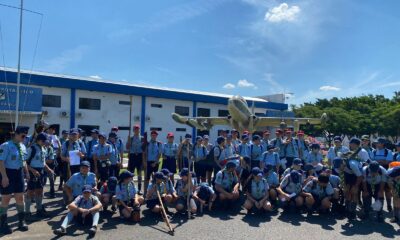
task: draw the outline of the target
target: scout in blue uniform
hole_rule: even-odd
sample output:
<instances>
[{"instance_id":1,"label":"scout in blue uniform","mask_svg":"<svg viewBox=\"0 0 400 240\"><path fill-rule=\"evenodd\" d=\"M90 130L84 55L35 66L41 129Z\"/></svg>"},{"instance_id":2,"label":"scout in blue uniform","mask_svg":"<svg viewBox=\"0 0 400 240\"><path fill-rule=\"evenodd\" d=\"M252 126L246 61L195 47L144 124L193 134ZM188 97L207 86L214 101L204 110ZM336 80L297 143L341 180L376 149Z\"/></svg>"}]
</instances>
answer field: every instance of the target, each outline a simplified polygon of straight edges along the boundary
<instances>
[{"instance_id":1,"label":"scout in blue uniform","mask_svg":"<svg viewBox=\"0 0 400 240\"><path fill-rule=\"evenodd\" d=\"M168 205L174 202L178 199L178 196L176 190L174 186L174 182L170 179L173 178L174 174L169 171L168 169L164 168L165 169L161 169L161 171L164 175L166 177L164 181L166 185L166 191L167 192L163 193L163 199L167 204Z\"/></svg>"},{"instance_id":2,"label":"scout in blue uniform","mask_svg":"<svg viewBox=\"0 0 400 240\"><path fill-rule=\"evenodd\" d=\"M283 159L285 157L284 154L284 149L282 135L283 135L283 131L281 129L277 129L275 132L276 138L271 141L271 144L274 145L275 149L275 150L279 155L280 159ZM281 169L282 172L285 169Z\"/></svg>"},{"instance_id":3,"label":"scout in blue uniform","mask_svg":"<svg viewBox=\"0 0 400 240\"><path fill-rule=\"evenodd\" d=\"M304 200L302 195L302 180L301 182L302 177L301 173L299 171L293 170L291 173L285 176L277 189L279 196L281 207L282 205L286 211L289 207L296 207L297 211L298 210L303 206Z\"/></svg>"},{"instance_id":4,"label":"scout in blue uniform","mask_svg":"<svg viewBox=\"0 0 400 240\"><path fill-rule=\"evenodd\" d=\"M61 148L61 144L59 139L57 135L56 134L56 124L55 126L54 124L49 126L47 130L48 137L48 141L46 143L47 156L46 161L47 166L53 171L53 175L46 172L46 179L45 184L47 181L47 177L49 178L50 186L50 190L49 192L50 198L55 198L55 188L54 184L57 173L58 167L58 159L60 155Z\"/></svg>"},{"instance_id":5,"label":"scout in blue uniform","mask_svg":"<svg viewBox=\"0 0 400 240\"><path fill-rule=\"evenodd\" d=\"M328 165L331 166L334 159L338 157L340 157L344 154L348 153L350 151L347 147L342 145L342 138L339 136L335 136L333 140L334 140L334 146L333 146L329 148L327 156L328 160ZM337 174L334 170L333 173L333 174Z\"/></svg>"},{"instance_id":6,"label":"scout in blue uniform","mask_svg":"<svg viewBox=\"0 0 400 240\"><path fill-rule=\"evenodd\" d=\"M99 139L98 137L99 131L98 129L94 129L92 130L91 131L91 137L92 139L87 143L86 148L87 152L87 156L86 156L88 161L90 162L91 166L95 166L93 158L93 154L95 146L99 144Z\"/></svg>"},{"instance_id":7,"label":"scout in blue uniform","mask_svg":"<svg viewBox=\"0 0 400 240\"><path fill-rule=\"evenodd\" d=\"M231 203L232 203L239 198L239 180L237 176L235 171L236 165L234 162L228 162L223 170L221 170L216 174L215 185L215 189L220 200L223 206L228 207L226 208L230 207Z\"/></svg>"},{"instance_id":8,"label":"scout in blue uniform","mask_svg":"<svg viewBox=\"0 0 400 240\"><path fill-rule=\"evenodd\" d=\"M384 188L387 182L387 174L386 170L375 161L373 161L367 166L363 167L363 190L362 194L363 202L363 208L364 212L363 218L365 219L369 218L370 211L373 197L375 201L380 201L380 207L377 211L377 221L382 222L383 220L383 210L382 212L384 197Z\"/></svg>"},{"instance_id":9,"label":"scout in blue uniform","mask_svg":"<svg viewBox=\"0 0 400 240\"><path fill-rule=\"evenodd\" d=\"M396 151L393 155L393 161L400 161L400 141L395 144L396 150Z\"/></svg>"},{"instance_id":10,"label":"scout in blue uniform","mask_svg":"<svg viewBox=\"0 0 400 240\"><path fill-rule=\"evenodd\" d=\"M279 187L279 177L277 173L271 165L268 165L263 169L264 173L264 177L266 180L269 186L269 198L271 203L274 207L277 206L277 200L278 194L276 189Z\"/></svg>"},{"instance_id":11,"label":"scout in blue uniform","mask_svg":"<svg viewBox=\"0 0 400 240\"><path fill-rule=\"evenodd\" d=\"M262 155L264 151L264 149L262 145L261 144L260 136L258 135L254 135L252 138L252 143L250 146L251 165L251 168L256 167L260 167L260 163L262 159Z\"/></svg>"},{"instance_id":12,"label":"scout in blue uniform","mask_svg":"<svg viewBox=\"0 0 400 240\"><path fill-rule=\"evenodd\" d=\"M100 200L102 203L103 207L103 211L107 211L108 207L110 204L112 205L111 209L114 213L116 210L117 199L115 197L118 180L115 176L111 176L108 180L107 182L103 183L99 191L100 193Z\"/></svg>"},{"instance_id":13,"label":"scout in blue uniform","mask_svg":"<svg viewBox=\"0 0 400 240\"><path fill-rule=\"evenodd\" d=\"M297 133L297 137L295 140L298 147L299 158L303 160L301 161L305 161L308 157L309 151L309 146L308 148L309 143L304 138L304 131L300 130Z\"/></svg>"},{"instance_id":14,"label":"scout in blue uniform","mask_svg":"<svg viewBox=\"0 0 400 240\"><path fill-rule=\"evenodd\" d=\"M117 135L114 133L109 133L108 139L107 143L111 146L111 150L110 161L111 165L109 169L109 174L110 178L112 176L119 178L119 174L122 164L122 157L119 152L116 145Z\"/></svg>"},{"instance_id":15,"label":"scout in blue uniform","mask_svg":"<svg viewBox=\"0 0 400 240\"><path fill-rule=\"evenodd\" d=\"M291 130L287 130L285 131L285 135L286 139L283 142L283 148L284 156L286 160L286 168L290 168L292 166L294 158L299 158L299 149L297 143L297 142L292 136L292 132Z\"/></svg>"},{"instance_id":16,"label":"scout in blue uniform","mask_svg":"<svg viewBox=\"0 0 400 240\"><path fill-rule=\"evenodd\" d=\"M206 173L206 178L208 183L211 184L214 164L214 156L211 156L210 153L211 151L214 147L214 145L209 142L209 137L208 135L204 135L203 138L203 145L206 147L207 151L207 156L205 161L204 159L204 170Z\"/></svg>"},{"instance_id":17,"label":"scout in blue uniform","mask_svg":"<svg viewBox=\"0 0 400 240\"><path fill-rule=\"evenodd\" d=\"M250 214L253 207L254 207L258 210L272 211L272 206L269 200L269 186L267 182L263 177L263 172L259 167L254 167L251 172L251 179L248 183L246 196L248 196L243 206L247 210Z\"/></svg>"},{"instance_id":18,"label":"scout in blue uniform","mask_svg":"<svg viewBox=\"0 0 400 240\"><path fill-rule=\"evenodd\" d=\"M210 153L211 154L213 155L213 171L214 173L212 182L214 186L216 176L217 174L223 167L221 163L222 162L226 159L224 148L225 144L225 138L221 136L217 138L217 144Z\"/></svg>"},{"instance_id":19,"label":"scout in blue uniform","mask_svg":"<svg viewBox=\"0 0 400 240\"><path fill-rule=\"evenodd\" d=\"M157 137L158 135L157 131L152 130L151 135L151 139L148 143L146 148L147 150L145 154L146 162L144 166L146 170L146 174L145 183L144 188L145 186L145 191L147 191L147 189L149 185L149 181L151 177L152 174L158 171L159 165L159 161L162 154L162 149L163 147L161 142L157 141Z\"/></svg>"},{"instance_id":20,"label":"scout in blue uniform","mask_svg":"<svg viewBox=\"0 0 400 240\"><path fill-rule=\"evenodd\" d=\"M249 138L247 134L243 134L241 137L241 142L239 146L238 147L238 153L240 157L240 164L241 170L240 175L239 175L242 186L245 187L245 183L250 175L251 167L251 162L250 149Z\"/></svg>"},{"instance_id":21,"label":"scout in blue uniform","mask_svg":"<svg viewBox=\"0 0 400 240\"><path fill-rule=\"evenodd\" d=\"M270 132L268 130L264 130L266 131L263 131L263 136L261 142L262 147L263 145L264 152L267 148L269 144L270 146L270 139L269 141L270 136Z\"/></svg>"},{"instance_id":22,"label":"scout in blue uniform","mask_svg":"<svg viewBox=\"0 0 400 240\"><path fill-rule=\"evenodd\" d=\"M380 165L386 169L388 169L389 165L393 160L393 152L385 147L386 141L386 139L380 137L375 141L376 147L372 152L372 158L371 160L377 161ZM392 210L392 203L391 205L392 200L392 196L391 191L387 183L385 183L385 196L387 204L387 209L390 213Z\"/></svg>"},{"instance_id":23,"label":"scout in blue uniform","mask_svg":"<svg viewBox=\"0 0 400 240\"><path fill-rule=\"evenodd\" d=\"M120 156L123 156L125 150L125 146L122 139L118 136L118 134L119 128L117 126L113 126L115 127L112 127L111 131L109 132L114 133L117 135L116 142L116 146L119 152ZM121 163L122 165L122 162Z\"/></svg>"},{"instance_id":24,"label":"scout in blue uniform","mask_svg":"<svg viewBox=\"0 0 400 240\"><path fill-rule=\"evenodd\" d=\"M87 161L82 161L80 167L80 172L76 173L65 183L64 190L67 199L65 199L67 203L69 203L73 201L73 199L80 195L83 187L85 185L90 185L93 187L95 187L97 183L96 176L93 172L89 172L90 168L90 163Z\"/></svg>"},{"instance_id":25,"label":"scout in blue uniform","mask_svg":"<svg viewBox=\"0 0 400 240\"><path fill-rule=\"evenodd\" d=\"M370 158L371 159L373 159L372 151L374 150L371 145L370 142L370 136L366 135L363 135L361 138L362 144L362 148L366 150L367 151Z\"/></svg>"},{"instance_id":26,"label":"scout in blue uniform","mask_svg":"<svg viewBox=\"0 0 400 240\"><path fill-rule=\"evenodd\" d=\"M128 171L121 172L120 180L116 188L116 198L118 201L118 203L120 214L123 218L131 220L136 222L140 221L140 205L142 205L144 201L143 197L139 196L137 192L136 188L133 182L133 178L134 174Z\"/></svg>"},{"instance_id":27,"label":"scout in blue uniform","mask_svg":"<svg viewBox=\"0 0 400 240\"><path fill-rule=\"evenodd\" d=\"M43 188L45 184L45 180L46 176L45 171L49 172L52 176L54 174L53 170L48 167L46 161L47 157L47 153L45 145L48 140L47 134L43 133L39 133L36 138L36 143L32 145L28 150L27 159L27 165L30 175L30 179L27 185L27 192L25 202L25 211L28 217L30 217L31 213L30 209L33 198L36 204L37 214L40 217L47 217L47 213L42 205L43 197Z\"/></svg>"},{"instance_id":28,"label":"scout in blue uniform","mask_svg":"<svg viewBox=\"0 0 400 240\"><path fill-rule=\"evenodd\" d=\"M86 150L85 146L84 145L79 138L79 131L76 129L71 129L69 133L69 139L63 143L61 157L62 161L66 162L66 167L70 169L66 169L67 174L66 179L70 179L68 178L75 173L79 172L80 164L81 163L79 163L72 165L70 163L70 157L69 152L77 150L78 151L78 155L81 160L85 158Z\"/></svg>"},{"instance_id":29,"label":"scout in blue uniform","mask_svg":"<svg viewBox=\"0 0 400 240\"><path fill-rule=\"evenodd\" d=\"M185 134L185 138L184 139L179 145L178 151L179 169L180 170L183 168L189 168L191 171L193 168L193 162L190 167L189 165L188 167L189 162L189 158L190 160L193 156L193 145L191 140L192 138L191 134Z\"/></svg>"},{"instance_id":30,"label":"scout in blue uniform","mask_svg":"<svg viewBox=\"0 0 400 240\"><path fill-rule=\"evenodd\" d=\"M320 145L316 143L312 143L314 144L311 144L311 149L305 161L306 164L310 164L314 166L315 166L320 163L322 163L323 157L320 151Z\"/></svg>"},{"instance_id":31,"label":"scout in blue uniform","mask_svg":"<svg viewBox=\"0 0 400 240\"><path fill-rule=\"evenodd\" d=\"M131 172L137 172L138 188L138 192L141 193L142 187L142 174L143 168L145 164L145 160L143 155L144 146L143 144L144 140L143 136L140 135L140 126L138 125L134 125L133 130L134 133L132 137L127 141L126 148L129 152L128 168L127 169Z\"/></svg>"},{"instance_id":32,"label":"scout in blue uniform","mask_svg":"<svg viewBox=\"0 0 400 240\"><path fill-rule=\"evenodd\" d=\"M334 191L329 181L329 176L325 173L321 173L318 177L310 181L304 186L302 195L305 199L305 203L308 210L308 214L310 215L316 210L321 212L319 213L325 213L330 210L331 204L331 199L334 195Z\"/></svg>"},{"instance_id":33,"label":"scout in blue uniform","mask_svg":"<svg viewBox=\"0 0 400 240\"><path fill-rule=\"evenodd\" d=\"M212 187L207 184L209 183L204 182L199 184L193 194L193 198L197 201L200 207L200 213L202 213L204 207L208 206L208 211L211 211L213 207L213 204L216 199L217 196L216 196L215 192Z\"/></svg>"},{"instance_id":34,"label":"scout in blue uniform","mask_svg":"<svg viewBox=\"0 0 400 240\"><path fill-rule=\"evenodd\" d=\"M400 166L388 170L387 175L388 177L388 181L391 187L393 196L393 208L394 206L393 212L393 216L390 221L391 222L400 224Z\"/></svg>"},{"instance_id":35,"label":"scout in blue uniform","mask_svg":"<svg viewBox=\"0 0 400 240\"><path fill-rule=\"evenodd\" d=\"M175 189L176 189L178 197L178 199L176 203L176 209L179 213L185 210L185 208L189 208L190 212L194 215L197 211L197 207L195 201L192 197L194 191L196 186L195 185L193 179L192 180L190 184L188 184L189 182L189 169L187 168L183 168L180 173L181 180L180 178L176 183ZM190 188L190 193L189 191L190 196L189 205L191 206L187 206L187 202L188 192Z\"/></svg>"},{"instance_id":36,"label":"scout in blue uniform","mask_svg":"<svg viewBox=\"0 0 400 240\"><path fill-rule=\"evenodd\" d=\"M163 197L164 198L168 192L167 185L165 181L169 178L166 176L161 172L155 172L153 176L153 180L151 184L148 187L146 194L146 204L147 208L151 210L154 213L160 213L161 211L161 205L158 198L157 191L159 192L162 201L164 201Z\"/></svg>"},{"instance_id":37,"label":"scout in blue uniform","mask_svg":"<svg viewBox=\"0 0 400 240\"><path fill-rule=\"evenodd\" d=\"M173 173L170 177L171 181L174 182L174 176L173 174L175 174L177 170L177 164L178 144L174 142L174 134L170 132L170 133L167 134L167 143L164 143L162 155L163 157L163 161L162 168L164 169L168 169L170 173Z\"/></svg>"},{"instance_id":38,"label":"scout in blue uniform","mask_svg":"<svg viewBox=\"0 0 400 240\"><path fill-rule=\"evenodd\" d=\"M101 186L109 177L110 170L111 164L110 158L112 153L112 146L106 142L106 135L103 133L99 133L99 144L95 145L93 150L94 170L99 179L99 185Z\"/></svg>"},{"instance_id":39,"label":"scout in blue uniform","mask_svg":"<svg viewBox=\"0 0 400 240\"><path fill-rule=\"evenodd\" d=\"M279 155L279 154L274 151L275 149L273 145L268 145L265 152L262 154L261 169L268 168L266 167L271 166L273 170L279 173L280 162Z\"/></svg>"},{"instance_id":40,"label":"scout in blue uniform","mask_svg":"<svg viewBox=\"0 0 400 240\"><path fill-rule=\"evenodd\" d=\"M62 132L62 136L60 139L60 148L58 153L57 154L57 162L58 162L57 166L57 170L60 180L58 191L62 191L63 187L63 183L67 181L68 179L69 169L67 172L68 167L66 162L62 160L61 156L62 148L63 144L68 140L68 133L70 133L66 130L63 130Z\"/></svg>"},{"instance_id":41,"label":"scout in blue uniform","mask_svg":"<svg viewBox=\"0 0 400 240\"><path fill-rule=\"evenodd\" d=\"M61 228L55 230L54 233L57 235L67 235L67 229L68 225L75 217L76 222L80 222L84 224L91 222L91 228L89 229L89 233L90 237L94 237L96 233L99 220L100 216L99 212L102 208L102 204L96 195L92 194L93 189L91 185L84 185L80 195L76 197L74 201L67 206L69 211L67 215L64 219Z\"/></svg>"},{"instance_id":42,"label":"scout in blue uniform","mask_svg":"<svg viewBox=\"0 0 400 240\"><path fill-rule=\"evenodd\" d=\"M236 150L237 148L241 142L240 139L239 133L236 129L232 129L231 133L232 137L232 143L235 147Z\"/></svg>"},{"instance_id":43,"label":"scout in blue uniform","mask_svg":"<svg viewBox=\"0 0 400 240\"><path fill-rule=\"evenodd\" d=\"M331 169L327 169L323 172L326 173L329 177L329 182L333 188L334 192L334 193L331 199L332 205L331 211L334 213L339 213L342 211L343 207L344 206L340 204L341 197L343 192L342 187L342 183L340 177L332 174L332 170ZM339 161L342 162L341 158Z\"/></svg>"},{"instance_id":44,"label":"scout in blue uniform","mask_svg":"<svg viewBox=\"0 0 400 240\"><path fill-rule=\"evenodd\" d=\"M25 163L26 157L26 148L22 143L28 132L29 128L27 127L20 126L16 128L13 139L0 145L0 163L1 185L0 192L2 196L0 210L0 232L4 234L10 234L12 231L7 222L7 212L10 201L14 193L19 222L18 225L19 229L25 231L29 229L25 223L24 200L24 171L25 171L27 179L29 179L29 175L27 167Z\"/></svg>"},{"instance_id":45,"label":"scout in blue uniform","mask_svg":"<svg viewBox=\"0 0 400 240\"><path fill-rule=\"evenodd\" d=\"M201 136L197 136L196 139L196 143L194 147L193 148L193 154L194 166L196 175L199 179L199 181L204 182L206 182L206 173L205 166L206 168L206 163L205 161L208 154L207 148L203 144L203 139Z\"/></svg>"},{"instance_id":46,"label":"scout in blue uniform","mask_svg":"<svg viewBox=\"0 0 400 240\"><path fill-rule=\"evenodd\" d=\"M225 155L228 157L226 158L230 158L235 154L237 154L238 149L237 151L236 145L233 144L232 139L232 135L230 134L228 134L226 140L225 149L224 147Z\"/></svg>"}]
</instances>

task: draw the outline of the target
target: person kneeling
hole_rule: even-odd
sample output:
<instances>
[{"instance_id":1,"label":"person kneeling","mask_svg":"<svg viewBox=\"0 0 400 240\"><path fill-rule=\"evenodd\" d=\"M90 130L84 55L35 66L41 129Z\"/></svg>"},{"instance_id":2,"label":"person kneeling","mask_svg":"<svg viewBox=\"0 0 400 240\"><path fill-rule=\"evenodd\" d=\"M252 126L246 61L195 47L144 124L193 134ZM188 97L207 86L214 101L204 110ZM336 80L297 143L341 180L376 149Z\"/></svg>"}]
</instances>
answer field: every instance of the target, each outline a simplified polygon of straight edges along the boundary
<instances>
[{"instance_id":1,"label":"person kneeling","mask_svg":"<svg viewBox=\"0 0 400 240\"><path fill-rule=\"evenodd\" d=\"M255 166L252 170L251 175L252 173L252 179L248 182L247 191L246 196L247 194L247 198L244 204L244 208L246 208L249 214L250 212L251 214L251 209L255 206L257 210L261 210L272 211L272 206L270 202L268 201L269 195L269 186L267 182L263 177L263 172L260 168L256 167Z\"/></svg>"},{"instance_id":2,"label":"person kneeling","mask_svg":"<svg viewBox=\"0 0 400 240\"><path fill-rule=\"evenodd\" d=\"M329 181L329 175L325 173L321 173L318 178L314 178L313 180L309 181L303 189L303 193L302 194L305 198L305 203L307 207L309 216L314 210L318 210L322 213L326 213L330 209L331 205L331 199L334 194L334 190Z\"/></svg>"},{"instance_id":3,"label":"person kneeling","mask_svg":"<svg viewBox=\"0 0 400 240\"><path fill-rule=\"evenodd\" d=\"M94 236L96 232L99 219L99 212L102 207L100 200L96 196L92 194L92 185L85 185L82 192L82 195L80 195L71 203L68 206L69 211L62 224L60 228L53 232L57 235L64 235L68 232L66 230L69 223L75 218L77 222L81 222L84 224L91 220L92 222L92 226L89 230L89 235Z\"/></svg>"},{"instance_id":4,"label":"person kneeling","mask_svg":"<svg viewBox=\"0 0 400 240\"><path fill-rule=\"evenodd\" d=\"M216 195L213 189L208 184L208 183L203 182L197 187L193 195L193 198L199 203L200 207L200 213L203 213L203 207L208 206L208 210L211 211L213 206L213 204L216 198Z\"/></svg>"},{"instance_id":5,"label":"person kneeling","mask_svg":"<svg viewBox=\"0 0 400 240\"><path fill-rule=\"evenodd\" d=\"M116 198L118 202L119 209L121 218L130 219L135 222L140 222L140 206L144 201L143 197L139 196L135 187L134 183L132 182L134 174L128 171L123 171L120 176L120 180L116 188Z\"/></svg>"},{"instance_id":6,"label":"person kneeling","mask_svg":"<svg viewBox=\"0 0 400 240\"><path fill-rule=\"evenodd\" d=\"M165 182L168 177L166 176L161 172L156 172L155 174L154 172L152 183L150 183L147 189L146 196L146 202L147 208L151 210L154 213L161 213L162 209L161 204L158 197L158 194L160 194L160 197L163 202L164 207L166 207L164 203L165 203L166 199L164 198L166 197L168 192L167 189L167 185Z\"/></svg>"},{"instance_id":7,"label":"person kneeling","mask_svg":"<svg viewBox=\"0 0 400 240\"><path fill-rule=\"evenodd\" d=\"M187 168L183 168L180 173L180 175L181 179L178 180L175 187L176 190L178 195L178 201L177 199L176 209L178 212L182 212L187 208L189 207L192 214L195 214L197 211L197 207L195 202L192 196L194 190L194 186L193 181L191 178L189 181L189 169ZM188 204L191 206L187 206L188 200L188 194L190 199Z\"/></svg>"},{"instance_id":8,"label":"person kneeling","mask_svg":"<svg viewBox=\"0 0 400 240\"><path fill-rule=\"evenodd\" d=\"M239 187L238 178L235 171L236 165L234 162L228 162L223 170L221 170L217 173L215 183L215 188L220 201L221 201L222 206L224 206L227 208L231 207L230 206L229 202L230 203L238 199L239 197ZM227 203L229 204L224 204Z\"/></svg>"},{"instance_id":9,"label":"person kneeling","mask_svg":"<svg viewBox=\"0 0 400 240\"><path fill-rule=\"evenodd\" d=\"M302 183L301 181L302 177L301 173L295 170L292 171L292 172L284 177L280 185L277 189L281 203L281 207L282 206L287 209L286 207L295 205L298 211L299 210L300 210L303 205L304 201L302 195L301 197L302 187Z\"/></svg>"},{"instance_id":10,"label":"person kneeling","mask_svg":"<svg viewBox=\"0 0 400 240\"><path fill-rule=\"evenodd\" d=\"M116 205L117 201L115 197L116 192L116 188L118 181L116 177L110 177L107 182L103 183L103 184L100 189L101 199L101 200L103 207L103 211L107 211L109 205L112 204L111 210L113 211L113 214L116 210Z\"/></svg>"}]
</instances>

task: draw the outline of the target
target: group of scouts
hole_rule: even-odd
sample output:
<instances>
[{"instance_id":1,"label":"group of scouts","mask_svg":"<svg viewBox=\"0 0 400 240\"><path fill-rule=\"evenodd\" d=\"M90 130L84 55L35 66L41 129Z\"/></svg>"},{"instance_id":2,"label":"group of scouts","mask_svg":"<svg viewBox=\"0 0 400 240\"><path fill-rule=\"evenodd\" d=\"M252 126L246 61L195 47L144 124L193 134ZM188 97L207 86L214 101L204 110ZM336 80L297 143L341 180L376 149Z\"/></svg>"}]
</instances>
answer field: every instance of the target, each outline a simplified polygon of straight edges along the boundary
<instances>
[{"instance_id":1,"label":"group of scouts","mask_svg":"<svg viewBox=\"0 0 400 240\"><path fill-rule=\"evenodd\" d=\"M317 212L321 214L332 212L336 214L346 214L349 219L359 218L368 219L373 212L378 222L383 220L383 207L385 202L388 211L394 215L390 222L400 223L400 149L400 143L396 144L396 152L386 148L388 141L382 137L370 144L370 137L352 138L348 147L343 146L341 137L335 137L326 155L326 163L320 144L308 142L304 137L304 132L298 131L295 138L291 130L276 130L274 139L270 139L270 131L263 131L262 136L245 132L240 136L238 130L222 131L215 142L210 142L208 135L198 136L192 142L192 136L188 133L183 140L177 143L172 133L168 133L166 142L159 141L157 131L151 131L149 140L141 134L140 127L136 124L125 145L118 135L118 128L114 127L108 135L95 129L91 131L91 140L85 144L82 140L82 129L63 131L60 139L55 133L55 126L51 126L27 138L29 127L18 126L10 141L3 143L0 147L1 204L0 209L0 233L9 235L12 231L7 221L7 211L11 197L15 198L18 215L18 228L23 231L29 230L26 222L50 216L42 204L44 186L48 177L50 184L49 198L54 198L56 190L54 184L56 175L60 178L59 191L63 192L64 202L69 210L61 225L54 233L58 235L67 235L67 227L73 221L90 225L89 234L95 235L101 211L119 212L120 218L132 221L140 221L140 208L144 203L152 213L171 213L170 208L175 208L177 213L192 214L203 213L204 208L211 212L217 206L229 209L239 202L240 196L245 196L243 207L249 213L274 211L279 208L311 215ZM129 153L128 170L121 170L124 151ZM36 205L36 216L30 214L33 201ZM132 181L135 171L137 175L137 185ZM356 215L358 206L362 206L360 213ZM175 173L179 173L180 178L175 180ZM25 192L25 178L28 184Z\"/></svg>"}]
</instances>

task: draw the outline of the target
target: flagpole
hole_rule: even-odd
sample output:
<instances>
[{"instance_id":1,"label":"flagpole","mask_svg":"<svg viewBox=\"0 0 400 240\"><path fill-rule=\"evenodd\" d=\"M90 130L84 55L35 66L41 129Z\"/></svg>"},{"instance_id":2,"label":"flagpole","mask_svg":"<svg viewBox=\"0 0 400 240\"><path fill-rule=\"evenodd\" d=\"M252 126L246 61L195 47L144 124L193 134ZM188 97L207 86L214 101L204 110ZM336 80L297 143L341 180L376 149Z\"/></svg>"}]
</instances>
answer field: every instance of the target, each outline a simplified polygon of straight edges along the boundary
<instances>
[{"instance_id":1,"label":"flagpole","mask_svg":"<svg viewBox=\"0 0 400 240\"><path fill-rule=\"evenodd\" d=\"M23 0L21 0L20 15L19 37L19 41L18 58L17 77L16 96L16 108L15 129L16 129L19 123L19 115L20 89L20 75L21 59L22 39L22 33L23 13Z\"/></svg>"}]
</instances>

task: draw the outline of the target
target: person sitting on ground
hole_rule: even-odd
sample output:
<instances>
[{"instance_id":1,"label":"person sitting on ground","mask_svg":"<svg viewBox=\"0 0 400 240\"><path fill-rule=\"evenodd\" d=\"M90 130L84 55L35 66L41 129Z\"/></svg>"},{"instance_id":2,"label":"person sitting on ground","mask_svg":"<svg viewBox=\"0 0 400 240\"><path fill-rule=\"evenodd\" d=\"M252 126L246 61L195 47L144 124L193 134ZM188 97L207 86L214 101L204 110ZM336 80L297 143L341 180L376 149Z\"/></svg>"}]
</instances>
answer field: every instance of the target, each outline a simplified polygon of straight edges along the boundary
<instances>
[{"instance_id":1,"label":"person sitting on ground","mask_svg":"<svg viewBox=\"0 0 400 240\"><path fill-rule=\"evenodd\" d=\"M94 173L90 172L90 163L87 161L83 161L80 165L80 172L73 174L69 180L65 183L64 188L64 197L66 197L65 202L67 205L72 202L75 198L81 195L83 186L86 185L90 185L93 187L97 186L96 185L96 177Z\"/></svg>"},{"instance_id":2,"label":"person sitting on ground","mask_svg":"<svg viewBox=\"0 0 400 240\"><path fill-rule=\"evenodd\" d=\"M176 209L178 212L182 212L187 208L188 196L189 195L190 201L189 199L190 209L191 213L194 214L197 212L197 207L195 202L193 198L192 199L193 192L195 189L195 184L193 184L193 179L189 180L189 169L187 168L183 168L180 173L181 180L180 178L176 183L175 189L176 189L178 195L178 199L176 205ZM189 194L188 193L189 190Z\"/></svg>"},{"instance_id":3,"label":"person sitting on ground","mask_svg":"<svg viewBox=\"0 0 400 240\"><path fill-rule=\"evenodd\" d=\"M68 224L75 218L77 223L81 223L86 224L92 221L92 226L89 230L89 234L93 237L96 233L100 215L99 212L102 207L100 200L92 193L93 189L91 185L85 185L82 191L82 195L77 196L74 201L67 206L69 211L67 215L64 219L61 228L55 230L54 233L57 235L67 235L67 230Z\"/></svg>"},{"instance_id":4,"label":"person sitting on ground","mask_svg":"<svg viewBox=\"0 0 400 240\"><path fill-rule=\"evenodd\" d=\"M102 203L103 207L103 211L107 211L108 207L111 203L112 206L111 209L114 213L116 211L116 207L117 201L115 197L118 180L116 177L109 177L108 181L104 183L103 184L100 189L100 193L101 195L100 199Z\"/></svg>"},{"instance_id":5,"label":"person sitting on ground","mask_svg":"<svg viewBox=\"0 0 400 240\"><path fill-rule=\"evenodd\" d=\"M133 178L134 174L126 170L120 174L120 178L119 182L116 187L116 198L118 202L120 216L126 219L131 219L135 222L140 221L140 206L144 201L143 197L139 196L137 192L136 188L133 182Z\"/></svg>"},{"instance_id":6,"label":"person sitting on ground","mask_svg":"<svg viewBox=\"0 0 400 240\"><path fill-rule=\"evenodd\" d=\"M325 173L321 173L318 177L308 182L306 186L303 189L303 193L302 193L305 198L305 203L308 210L308 214L311 215L316 210L321 212L319 213L325 213L330 210L331 204L331 199L334 193L333 188L329 182L329 175Z\"/></svg>"},{"instance_id":7,"label":"person sitting on ground","mask_svg":"<svg viewBox=\"0 0 400 240\"><path fill-rule=\"evenodd\" d=\"M300 210L302 208L304 201L302 195L301 197L302 189L302 180L301 182L302 177L301 173L299 171L293 170L292 172L284 177L280 185L277 189L281 203L281 207L282 205L286 211L288 208L286 207L296 207L297 210Z\"/></svg>"},{"instance_id":8,"label":"person sitting on ground","mask_svg":"<svg viewBox=\"0 0 400 240\"><path fill-rule=\"evenodd\" d=\"M269 186L269 199L271 203L274 207L276 207L278 202L277 203L278 194L276 189L279 187L279 178L278 173L273 170L275 170L273 166L269 165L268 167L268 164L266 168L264 168L264 177L266 180Z\"/></svg>"},{"instance_id":9,"label":"person sitting on ground","mask_svg":"<svg viewBox=\"0 0 400 240\"><path fill-rule=\"evenodd\" d=\"M171 177L172 179L174 174L169 171L169 170L165 168L160 171L168 178L165 179L166 189L166 193L163 198L167 204L168 205L174 203L178 198L175 188L171 179Z\"/></svg>"},{"instance_id":10,"label":"person sitting on ground","mask_svg":"<svg viewBox=\"0 0 400 240\"><path fill-rule=\"evenodd\" d=\"M213 204L217 197L214 191L211 186L207 185L209 184L205 182L201 183L200 183L198 187L196 189L193 195L193 198L199 203L200 207L200 213L204 212L203 211L203 207L208 206L208 210L211 211L213 206Z\"/></svg>"},{"instance_id":11,"label":"person sitting on ground","mask_svg":"<svg viewBox=\"0 0 400 240\"><path fill-rule=\"evenodd\" d=\"M231 203L239 198L239 185L238 178L235 171L236 165L234 162L228 162L223 170L221 170L217 173L215 183L215 188L220 201L222 205L228 208L230 207Z\"/></svg>"},{"instance_id":12,"label":"person sitting on ground","mask_svg":"<svg viewBox=\"0 0 400 240\"><path fill-rule=\"evenodd\" d=\"M147 208L151 210L154 213L159 213L162 211L161 204L159 201L157 191L159 192L162 201L166 201L164 197L167 197L167 192L168 194L167 187L165 180L169 177L165 176L162 172L158 172L154 173L152 181L149 185L146 194L146 202ZM163 206L166 207L166 205Z\"/></svg>"},{"instance_id":13,"label":"person sitting on ground","mask_svg":"<svg viewBox=\"0 0 400 240\"><path fill-rule=\"evenodd\" d=\"M272 211L272 204L268 201L269 195L269 186L267 182L263 177L263 172L259 167L254 167L251 172L252 178L248 183L247 190L247 198L244 204L244 208L247 209L248 213L251 213L252 208L254 207L258 210Z\"/></svg>"}]
</instances>

